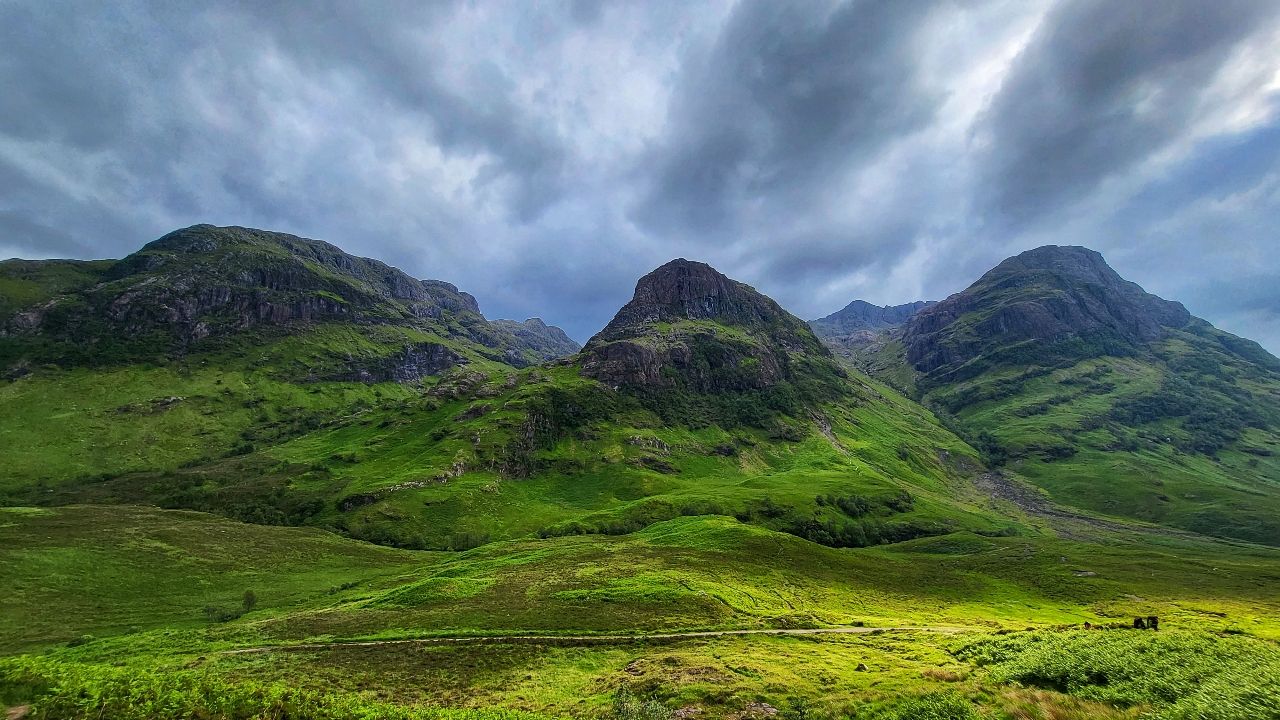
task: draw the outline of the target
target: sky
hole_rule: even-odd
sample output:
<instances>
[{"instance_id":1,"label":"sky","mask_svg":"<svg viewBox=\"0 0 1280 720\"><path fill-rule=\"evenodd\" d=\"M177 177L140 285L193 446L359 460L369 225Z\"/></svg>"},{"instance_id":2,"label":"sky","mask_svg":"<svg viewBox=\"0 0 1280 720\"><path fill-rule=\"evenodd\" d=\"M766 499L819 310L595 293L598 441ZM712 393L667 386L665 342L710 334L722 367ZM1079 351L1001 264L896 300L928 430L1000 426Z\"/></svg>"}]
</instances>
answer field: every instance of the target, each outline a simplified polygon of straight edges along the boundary
<instances>
[{"instance_id":1,"label":"sky","mask_svg":"<svg viewBox=\"0 0 1280 720\"><path fill-rule=\"evenodd\" d=\"M582 341L604 326L644 273L674 257L702 260L766 293L804 319L826 315L856 298L884 305L946 297L1009 255L1044 244L1085 245L1101 251L1122 276L1280 354L1280 3L1275 0L821 0L384 2L0 1L0 257L121 257L173 229L197 223L259 227L321 239L423 277L446 280L475 295L488 318L540 316Z\"/></svg>"}]
</instances>

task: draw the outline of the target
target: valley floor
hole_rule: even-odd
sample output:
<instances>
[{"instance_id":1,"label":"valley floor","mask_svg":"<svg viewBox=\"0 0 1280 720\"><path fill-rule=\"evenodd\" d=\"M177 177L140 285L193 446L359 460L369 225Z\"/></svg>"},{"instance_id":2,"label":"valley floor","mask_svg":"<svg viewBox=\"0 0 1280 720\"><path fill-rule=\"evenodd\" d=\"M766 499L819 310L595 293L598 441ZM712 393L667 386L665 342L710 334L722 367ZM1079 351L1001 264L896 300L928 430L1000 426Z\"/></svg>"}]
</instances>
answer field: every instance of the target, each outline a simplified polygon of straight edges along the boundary
<instances>
[{"instance_id":1,"label":"valley floor","mask_svg":"<svg viewBox=\"0 0 1280 720\"><path fill-rule=\"evenodd\" d=\"M249 525L198 513L126 507L73 506L56 509L0 509L0 572L8 590L0 600L0 703L33 709L34 717L449 717L537 715L655 720L677 710L686 717L903 718L1269 717L1280 711L1280 595L1280 551L1125 526L1088 525L1092 539L1049 534L997 538L958 533L874 548L838 550L720 516L680 517L625 536L580 536L494 543L460 553L397 550L349 540L317 530ZM1160 631L1132 630L1132 617L1160 616Z\"/></svg>"}]
</instances>

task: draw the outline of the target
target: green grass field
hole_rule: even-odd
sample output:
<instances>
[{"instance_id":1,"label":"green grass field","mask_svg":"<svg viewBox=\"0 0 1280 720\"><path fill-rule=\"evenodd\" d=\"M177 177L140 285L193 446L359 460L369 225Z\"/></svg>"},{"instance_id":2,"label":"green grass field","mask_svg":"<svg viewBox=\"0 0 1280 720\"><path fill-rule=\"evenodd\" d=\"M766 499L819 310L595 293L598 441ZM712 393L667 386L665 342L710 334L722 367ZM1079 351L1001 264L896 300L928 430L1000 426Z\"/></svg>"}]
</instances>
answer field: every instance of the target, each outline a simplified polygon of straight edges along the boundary
<instances>
[{"instance_id":1,"label":"green grass field","mask_svg":"<svg viewBox=\"0 0 1280 720\"><path fill-rule=\"evenodd\" d=\"M506 708L556 716L609 715L623 689L673 708L696 705L711 716L726 715L756 701L817 717L894 717L903 708L956 705L990 717L1133 717L1134 708L1155 707L1167 717L1195 717L1184 675L1173 691L1145 685L1118 695L1037 676L1047 642L1062 642L1093 659L1091 647L1053 628L1127 623L1134 615L1160 615L1161 633L1118 630L1080 634L1107 651L1172 662L1207 643L1225 664L1223 684L1245 671L1225 661L1247 650L1269 659L1279 636L1280 552L1171 538L1139 544L1118 535L1107 546L1065 541L1048 536L988 537L959 533L876 548L834 549L725 517L685 517L624 536L557 537L497 543L457 554L385 549L314 530L249 525L198 513L115 507L69 507L49 509L6 509L0 517L0 568L10 590L1 602L0 644L12 657L0 662L0 697L14 704L46 699L52 717L88 717L105 707L161 702L204 708L205 717L252 717L246 697L311 709L305 717L340 717L339 712L408 713L410 708ZM947 632L891 631L862 635L624 639L637 633L713 629L857 626L934 626ZM493 640L479 644L342 645L342 641L486 635ZM245 590L253 590L259 601L250 612L223 622L206 616L205 607L236 608ZM524 634L597 636L598 640L500 640ZM243 647L279 648L271 653L223 654ZM1249 681L1264 702L1271 696L1263 679ZM332 647L289 651L290 645L317 641ZM1028 627L1046 628L1037 634L991 635ZM1017 715L1025 705L1057 715ZM122 662L131 681L112 680Z\"/></svg>"}]
</instances>

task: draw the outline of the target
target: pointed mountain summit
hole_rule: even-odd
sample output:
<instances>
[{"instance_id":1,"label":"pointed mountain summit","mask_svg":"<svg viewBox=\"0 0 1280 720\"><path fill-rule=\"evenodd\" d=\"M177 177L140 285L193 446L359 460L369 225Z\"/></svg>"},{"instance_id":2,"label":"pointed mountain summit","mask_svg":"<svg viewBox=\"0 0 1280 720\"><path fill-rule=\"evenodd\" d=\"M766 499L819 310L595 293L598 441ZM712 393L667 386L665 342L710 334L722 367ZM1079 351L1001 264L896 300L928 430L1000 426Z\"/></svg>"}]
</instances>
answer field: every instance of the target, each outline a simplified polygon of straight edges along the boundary
<instances>
[{"instance_id":1,"label":"pointed mountain summit","mask_svg":"<svg viewBox=\"0 0 1280 720\"><path fill-rule=\"evenodd\" d=\"M906 325L904 340L909 364L930 378L963 379L992 365L1028 361L1042 363L1067 362L1104 354L1131 354L1137 346L1164 338L1168 329L1184 328L1193 318L1180 303L1168 301L1151 294L1117 274L1096 251L1076 246L1044 246L1005 260L965 290L919 312Z\"/></svg>"},{"instance_id":2,"label":"pointed mountain summit","mask_svg":"<svg viewBox=\"0 0 1280 720\"><path fill-rule=\"evenodd\" d=\"M1116 273L1097 252L1081 247L1046 246L1006 259L963 291L919 312L904 326L901 344L887 345L879 360L896 353L898 362L878 372L945 416L996 465L1004 465L1050 492L1055 500L1109 514L1155 521L1208 534L1280 545L1280 495L1275 484L1280 464L1280 362L1256 343L1217 329L1182 306L1149 293Z\"/></svg>"},{"instance_id":3,"label":"pointed mountain summit","mask_svg":"<svg viewBox=\"0 0 1280 720\"><path fill-rule=\"evenodd\" d=\"M583 373L613 386L644 391L675 390L698 394L775 390L802 398L826 397L839 392L838 382L844 375L829 351L803 322L748 285L731 279L705 264L677 258L639 279L633 297L601 332L589 340L581 355Z\"/></svg>"},{"instance_id":4,"label":"pointed mountain summit","mask_svg":"<svg viewBox=\"0 0 1280 720\"><path fill-rule=\"evenodd\" d=\"M812 334L806 331L802 322L781 308L776 302L747 285L728 278L709 265L680 258L667 263L644 276L638 281L633 297L615 316L609 324L589 342L588 346L599 341L614 341L648 333L656 324L689 321L709 321L746 330L767 332L780 340L790 341L803 345Z\"/></svg>"}]
</instances>

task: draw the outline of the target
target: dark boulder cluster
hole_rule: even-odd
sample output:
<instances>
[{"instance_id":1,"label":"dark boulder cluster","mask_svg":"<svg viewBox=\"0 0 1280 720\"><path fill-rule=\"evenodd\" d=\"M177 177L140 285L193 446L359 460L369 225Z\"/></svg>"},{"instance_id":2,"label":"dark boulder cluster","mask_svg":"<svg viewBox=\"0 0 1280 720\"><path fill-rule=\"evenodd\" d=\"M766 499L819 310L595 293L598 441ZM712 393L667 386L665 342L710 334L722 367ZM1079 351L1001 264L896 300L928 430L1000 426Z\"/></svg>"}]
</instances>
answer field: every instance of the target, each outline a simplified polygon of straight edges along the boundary
<instances>
[{"instance_id":1,"label":"dark boulder cluster","mask_svg":"<svg viewBox=\"0 0 1280 720\"><path fill-rule=\"evenodd\" d=\"M1141 630L1159 630L1159 617L1154 615L1148 616L1138 616L1134 618L1131 625L1121 622L1104 625L1096 625L1089 622L1085 622L1082 627L1086 630L1114 630L1131 628Z\"/></svg>"}]
</instances>

